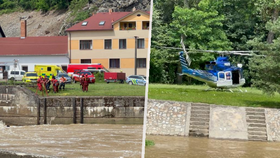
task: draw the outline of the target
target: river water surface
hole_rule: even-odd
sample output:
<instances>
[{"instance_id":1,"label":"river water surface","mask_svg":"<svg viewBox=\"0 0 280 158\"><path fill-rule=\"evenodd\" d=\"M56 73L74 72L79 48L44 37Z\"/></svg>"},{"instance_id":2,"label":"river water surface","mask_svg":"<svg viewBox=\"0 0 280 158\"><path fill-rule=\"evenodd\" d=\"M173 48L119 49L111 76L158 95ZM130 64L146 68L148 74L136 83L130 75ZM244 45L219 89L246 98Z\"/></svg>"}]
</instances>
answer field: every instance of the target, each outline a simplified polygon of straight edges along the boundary
<instances>
[{"instance_id":1,"label":"river water surface","mask_svg":"<svg viewBox=\"0 0 280 158\"><path fill-rule=\"evenodd\" d=\"M42 155L58 157L124 157L141 157L141 152L142 136L143 126L135 125L118 125L106 124L101 125L93 124L59 125L50 125L6 127L4 124L0 125L0 151L13 151L23 153L38 155Z\"/></svg>"},{"instance_id":2,"label":"river water surface","mask_svg":"<svg viewBox=\"0 0 280 158\"><path fill-rule=\"evenodd\" d=\"M212 139L196 137L187 137L165 136L151 136L147 135L146 139L155 141L155 146L146 147L145 154L145 158L203 158L207 157L208 158L280 158L280 142L270 142L248 141L240 141L224 140Z\"/></svg>"}]
</instances>

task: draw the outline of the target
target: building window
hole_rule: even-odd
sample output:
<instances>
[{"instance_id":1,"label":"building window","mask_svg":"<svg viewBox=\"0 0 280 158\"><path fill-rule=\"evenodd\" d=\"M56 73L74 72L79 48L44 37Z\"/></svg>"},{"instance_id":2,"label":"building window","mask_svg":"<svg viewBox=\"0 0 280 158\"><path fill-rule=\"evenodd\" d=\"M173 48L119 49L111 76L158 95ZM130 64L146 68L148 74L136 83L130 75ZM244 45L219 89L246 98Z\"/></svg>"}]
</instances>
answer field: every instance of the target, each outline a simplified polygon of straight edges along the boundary
<instances>
[{"instance_id":1,"label":"building window","mask_svg":"<svg viewBox=\"0 0 280 158\"><path fill-rule=\"evenodd\" d=\"M137 58L137 68L146 68L146 58Z\"/></svg>"},{"instance_id":2,"label":"building window","mask_svg":"<svg viewBox=\"0 0 280 158\"><path fill-rule=\"evenodd\" d=\"M119 49L126 49L126 39L119 39Z\"/></svg>"},{"instance_id":3,"label":"building window","mask_svg":"<svg viewBox=\"0 0 280 158\"><path fill-rule=\"evenodd\" d=\"M91 50L92 48L92 40L80 40L80 50Z\"/></svg>"},{"instance_id":4,"label":"building window","mask_svg":"<svg viewBox=\"0 0 280 158\"><path fill-rule=\"evenodd\" d=\"M142 29L145 30L149 30L149 21L143 21L142 24Z\"/></svg>"},{"instance_id":5,"label":"building window","mask_svg":"<svg viewBox=\"0 0 280 158\"><path fill-rule=\"evenodd\" d=\"M105 48L103 49L112 49L112 40L110 39L106 39L105 38L104 43Z\"/></svg>"},{"instance_id":6,"label":"building window","mask_svg":"<svg viewBox=\"0 0 280 158\"><path fill-rule=\"evenodd\" d=\"M81 59L81 63L91 63L91 59Z\"/></svg>"},{"instance_id":7,"label":"building window","mask_svg":"<svg viewBox=\"0 0 280 158\"><path fill-rule=\"evenodd\" d=\"M138 39L137 42L137 48L140 49L144 49L145 47L144 43L145 43L144 39Z\"/></svg>"},{"instance_id":8,"label":"building window","mask_svg":"<svg viewBox=\"0 0 280 158\"><path fill-rule=\"evenodd\" d=\"M110 68L120 68L120 59L110 59Z\"/></svg>"},{"instance_id":9,"label":"building window","mask_svg":"<svg viewBox=\"0 0 280 158\"><path fill-rule=\"evenodd\" d=\"M136 22L120 22L120 30L136 30Z\"/></svg>"},{"instance_id":10,"label":"building window","mask_svg":"<svg viewBox=\"0 0 280 158\"><path fill-rule=\"evenodd\" d=\"M28 72L28 66L22 66L22 70L25 70L23 71Z\"/></svg>"}]
</instances>

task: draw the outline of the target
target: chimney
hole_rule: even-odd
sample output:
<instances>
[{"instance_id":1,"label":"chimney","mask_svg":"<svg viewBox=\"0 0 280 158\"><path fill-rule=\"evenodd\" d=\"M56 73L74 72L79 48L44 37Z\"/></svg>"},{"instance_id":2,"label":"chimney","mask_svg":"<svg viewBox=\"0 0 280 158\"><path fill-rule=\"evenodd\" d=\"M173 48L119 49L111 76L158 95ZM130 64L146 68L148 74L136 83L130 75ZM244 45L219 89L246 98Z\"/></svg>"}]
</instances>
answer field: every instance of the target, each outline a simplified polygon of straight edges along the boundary
<instances>
[{"instance_id":1,"label":"chimney","mask_svg":"<svg viewBox=\"0 0 280 158\"><path fill-rule=\"evenodd\" d=\"M27 36L26 22L26 20L25 19L21 19L20 33L20 38L23 39Z\"/></svg>"},{"instance_id":2,"label":"chimney","mask_svg":"<svg viewBox=\"0 0 280 158\"><path fill-rule=\"evenodd\" d=\"M133 7L132 12L136 11L136 9L137 8Z\"/></svg>"},{"instance_id":3,"label":"chimney","mask_svg":"<svg viewBox=\"0 0 280 158\"><path fill-rule=\"evenodd\" d=\"M110 15L112 13L112 9L110 7L109 12Z\"/></svg>"}]
</instances>

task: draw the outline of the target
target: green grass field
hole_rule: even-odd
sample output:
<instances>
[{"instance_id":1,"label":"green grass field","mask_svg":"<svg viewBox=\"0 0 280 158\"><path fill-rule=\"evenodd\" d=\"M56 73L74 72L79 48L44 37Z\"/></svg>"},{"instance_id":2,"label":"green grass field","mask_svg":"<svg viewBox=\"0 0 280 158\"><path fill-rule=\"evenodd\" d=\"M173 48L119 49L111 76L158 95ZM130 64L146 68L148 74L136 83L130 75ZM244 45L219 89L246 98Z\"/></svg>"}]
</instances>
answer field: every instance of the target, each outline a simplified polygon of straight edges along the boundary
<instances>
[{"instance_id":1,"label":"green grass field","mask_svg":"<svg viewBox=\"0 0 280 158\"><path fill-rule=\"evenodd\" d=\"M220 105L244 106L247 107L263 107L276 108L280 108L280 95L278 94L271 96L261 93L263 92L254 88L241 88L243 94L236 89L232 89L235 91L233 93L226 91L205 91L209 86L204 86L182 85L178 85L156 84L149 84L149 88L148 97L150 99L164 100L168 100L188 102L196 102L213 104Z\"/></svg>"},{"instance_id":2,"label":"green grass field","mask_svg":"<svg viewBox=\"0 0 280 158\"><path fill-rule=\"evenodd\" d=\"M53 93L53 91L52 91L47 95L52 96L144 96L145 94L145 86L129 85L125 83L124 84L116 83L110 83L108 84L104 82L98 82L100 83L91 84L90 83L88 92L83 92L80 86L80 83L78 83L66 84L65 89L66 90L62 90L57 93ZM36 88L28 88L34 92L36 92ZM37 93L41 96L42 95L42 91Z\"/></svg>"}]
</instances>

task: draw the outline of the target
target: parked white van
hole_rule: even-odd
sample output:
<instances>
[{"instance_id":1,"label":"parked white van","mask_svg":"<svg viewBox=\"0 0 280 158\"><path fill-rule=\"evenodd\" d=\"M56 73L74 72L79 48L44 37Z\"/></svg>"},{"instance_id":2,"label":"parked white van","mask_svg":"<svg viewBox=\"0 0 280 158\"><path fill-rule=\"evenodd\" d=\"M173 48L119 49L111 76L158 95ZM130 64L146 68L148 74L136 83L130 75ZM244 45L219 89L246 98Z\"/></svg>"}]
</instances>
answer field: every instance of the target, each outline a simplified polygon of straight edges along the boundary
<instances>
[{"instance_id":1,"label":"parked white van","mask_svg":"<svg viewBox=\"0 0 280 158\"><path fill-rule=\"evenodd\" d=\"M8 79L11 80L9 79L20 80L21 81L23 77L26 72L23 70L9 70L8 73Z\"/></svg>"}]
</instances>

